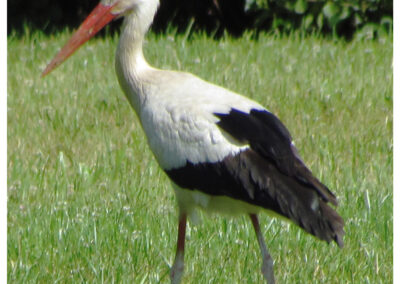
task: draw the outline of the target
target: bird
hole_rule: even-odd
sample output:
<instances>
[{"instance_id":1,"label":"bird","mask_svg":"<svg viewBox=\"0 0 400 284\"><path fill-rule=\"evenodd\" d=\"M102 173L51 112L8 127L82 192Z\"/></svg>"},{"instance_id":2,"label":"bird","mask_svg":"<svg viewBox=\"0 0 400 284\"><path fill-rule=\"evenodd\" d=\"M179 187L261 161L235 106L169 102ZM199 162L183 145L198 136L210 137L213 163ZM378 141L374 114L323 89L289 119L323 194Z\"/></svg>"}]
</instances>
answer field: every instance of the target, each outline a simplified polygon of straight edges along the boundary
<instances>
[{"instance_id":1,"label":"bird","mask_svg":"<svg viewBox=\"0 0 400 284\"><path fill-rule=\"evenodd\" d=\"M178 204L178 232L175 258L170 269L170 283L181 283L184 267L184 255L187 220L199 210L249 216L256 235L262 258L261 269L262 274L268 284L275 283L273 260L265 244L258 217L263 211L287 219L318 239L328 242L335 241L339 247L343 247L344 220L333 208L338 205L336 196L319 180L303 162L288 130L278 117L258 103L244 96L206 81L190 73L154 68L147 62L143 54L143 43L159 5L159 0L106 0L99 3L41 74L45 76L62 63L87 41L114 19L123 18L122 30L116 51L115 66L118 81L127 99L138 117L147 139L148 144L161 168L170 179Z\"/></svg>"}]
</instances>

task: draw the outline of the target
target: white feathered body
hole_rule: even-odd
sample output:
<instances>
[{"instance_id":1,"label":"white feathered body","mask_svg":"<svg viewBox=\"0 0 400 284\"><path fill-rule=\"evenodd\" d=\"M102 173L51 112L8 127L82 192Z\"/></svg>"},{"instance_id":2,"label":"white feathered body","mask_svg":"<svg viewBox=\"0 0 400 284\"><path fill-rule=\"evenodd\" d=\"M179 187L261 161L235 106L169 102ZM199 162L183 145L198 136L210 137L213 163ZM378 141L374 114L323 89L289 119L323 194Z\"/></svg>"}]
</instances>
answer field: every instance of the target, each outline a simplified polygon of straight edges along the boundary
<instances>
[{"instance_id":1,"label":"white feathered body","mask_svg":"<svg viewBox=\"0 0 400 284\"><path fill-rule=\"evenodd\" d=\"M127 89L128 97L139 118L147 138L150 147L161 168L167 170L182 167L189 161L193 163L212 162L220 161L229 155L234 155L248 148L247 144L240 143L222 130L215 124L220 120L213 113L228 113L233 108L247 113L252 109L265 110L262 106L255 102L231 91L205 81L189 73L161 70L149 67L141 74L136 74L147 78L139 81L147 83L141 84L141 101L137 103L137 96L132 88ZM232 215L258 212L260 208L242 201L222 196L211 196L196 190L186 190L174 184L175 192L178 200L179 206L190 214L196 206L211 212L215 211ZM126 80L124 76L120 81ZM121 83L122 87L127 83Z\"/></svg>"}]
</instances>

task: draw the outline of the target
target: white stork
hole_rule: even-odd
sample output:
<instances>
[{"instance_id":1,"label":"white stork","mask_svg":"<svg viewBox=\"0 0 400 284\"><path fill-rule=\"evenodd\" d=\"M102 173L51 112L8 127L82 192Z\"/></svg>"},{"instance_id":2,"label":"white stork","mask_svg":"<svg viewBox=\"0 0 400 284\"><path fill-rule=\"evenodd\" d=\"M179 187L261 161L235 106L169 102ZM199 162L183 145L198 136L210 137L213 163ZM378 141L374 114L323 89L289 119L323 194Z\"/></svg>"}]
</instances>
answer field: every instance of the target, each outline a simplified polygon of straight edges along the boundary
<instances>
[{"instance_id":1,"label":"white stork","mask_svg":"<svg viewBox=\"0 0 400 284\"><path fill-rule=\"evenodd\" d=\"M110 0L101 2L91 13L70 40L45 69L43 77L64 61L79 47L112 20L118 17L124 17L123 28L116 54L116 71L121 87L140 120L150 147L160 166L171 179L179 207L179 223L176 255L170 276L172 283L180 283L184 268L184 253L186 220L198 208L211 211L248 214L253 224L262 255L262 273L269 284L274 284L273 261L264 243L257 215L261 211L272 211L290 220L309 233L324 241L334 241L341 247L343 246L344 224L343 220L328 204L338 205L335 195L313 175L300 158L288 130L276 116L254 101L226 89L207 82L189 73L156 69L148 64L143 56L142 47L144 37L151 24L159 4L159 0Z\"/></svg>"}]
</instances>

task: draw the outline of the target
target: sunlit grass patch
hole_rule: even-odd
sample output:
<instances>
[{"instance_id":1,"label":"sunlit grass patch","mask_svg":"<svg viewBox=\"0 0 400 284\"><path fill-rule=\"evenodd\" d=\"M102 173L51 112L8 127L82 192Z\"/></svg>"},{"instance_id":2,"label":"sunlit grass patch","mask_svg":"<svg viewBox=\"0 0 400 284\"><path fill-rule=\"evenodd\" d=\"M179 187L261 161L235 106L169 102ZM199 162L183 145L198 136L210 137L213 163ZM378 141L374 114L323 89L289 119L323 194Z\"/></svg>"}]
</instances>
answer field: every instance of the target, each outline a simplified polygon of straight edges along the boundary
<instances>
[{"instance_id":1,"label":"sunlit grass patch","mask_svg":"<svg viewBox=\"0 0 400 284\"><path fill-rule=\"evenodd\" d=\"M10 282L106 282L128 282L141 283L168 282L169 267L173 261L177 229L177 217L173 192L166 177L158 167L146 144L146 140L137 119L119 88L114 70L114 55L117 37L92 40L59 68L42 80L40 74L53 55L66 41L70 33L50 37L34 34L20 38L8 37L8 278ZM345 246L342 250L319 241L293 226L264 215L260 218L267 245L275 261L276 279L282 283L371 283L392 282L392 45L392 40L340 42L316 37L301 38L294 36L281 38L264 35L257 42L249 38L212 40L202 35L187 39L181 36L158 36L151 33L145 45L145 53L150 63L160 68L190 71L205 79L255 99L277 114L290 130L305 161L317 176L336 193L340 201L338 210L345 220ZM195 227L189 225L184 283L261 283L259 248L248 218L227 219L215 216L205 216L203 223Z\"/></svg>"}]
</instances>

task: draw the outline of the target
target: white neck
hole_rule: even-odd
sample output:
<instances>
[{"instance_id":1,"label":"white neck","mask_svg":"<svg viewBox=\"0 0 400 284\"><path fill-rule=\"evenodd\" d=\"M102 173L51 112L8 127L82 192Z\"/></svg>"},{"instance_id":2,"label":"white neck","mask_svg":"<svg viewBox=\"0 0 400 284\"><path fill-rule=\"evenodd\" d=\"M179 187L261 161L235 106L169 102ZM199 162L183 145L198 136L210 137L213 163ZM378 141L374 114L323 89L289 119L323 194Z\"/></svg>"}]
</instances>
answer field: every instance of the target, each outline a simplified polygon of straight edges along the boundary
<instances>
[{"instance_id":1,"label":"white neck","mask_svg":"<svg viewBox=\"0 0 400 284\"><path fill-rule=\"evenodd\" d=\"M122 33L119 42L116 54L116 71L119 82L124 92L130 103L137 113L138 115L145 96L144 89L146 72L153 69L146 61L143 55L142 44L143 46L144 37L152 22L153 18L158 6L158 1L152 1L148 0L125 16L124 20Z\"/></svg>"}]
</instances>

